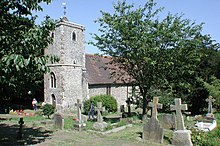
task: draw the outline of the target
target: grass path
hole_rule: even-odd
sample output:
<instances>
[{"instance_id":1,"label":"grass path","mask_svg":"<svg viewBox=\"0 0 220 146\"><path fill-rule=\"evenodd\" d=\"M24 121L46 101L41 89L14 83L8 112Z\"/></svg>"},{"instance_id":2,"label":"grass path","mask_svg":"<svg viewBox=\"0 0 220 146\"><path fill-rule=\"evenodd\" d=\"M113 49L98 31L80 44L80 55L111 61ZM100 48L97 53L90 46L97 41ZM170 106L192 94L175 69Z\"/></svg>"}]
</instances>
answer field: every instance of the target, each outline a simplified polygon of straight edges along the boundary
<instances>
[{"instance_id":1,"label":"grass path","mask_svg":"<svg viewBox=\"0 0 220 146\"><path fill-rule=\"evenodd\" d=\"M157 144L145 141L145 143L140 137L141 126L136 125L134 126L126 129L119 132L105 135L98 134L85 131L77 132L79 131L71 130L62 130L54 132L54 133L50 138L52 139L46 139L46 141L41 143L37 144L37 146L43 146L47 145L48 146L61 146L59 145L72 146L74 145L79 146L128 146L147 146L145 145L154 146L164 146L161 144Z\"/></svg>"}]
</instances>

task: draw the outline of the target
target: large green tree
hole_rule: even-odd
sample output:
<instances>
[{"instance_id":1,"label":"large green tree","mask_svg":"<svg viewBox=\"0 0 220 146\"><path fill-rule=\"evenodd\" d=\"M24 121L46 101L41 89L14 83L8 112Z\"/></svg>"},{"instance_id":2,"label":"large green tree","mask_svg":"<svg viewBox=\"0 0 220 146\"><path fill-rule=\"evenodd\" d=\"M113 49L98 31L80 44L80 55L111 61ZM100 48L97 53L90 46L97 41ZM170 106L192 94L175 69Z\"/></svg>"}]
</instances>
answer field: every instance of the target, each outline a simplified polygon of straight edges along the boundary
<instances>
[{"instance_id":1,"label":"large green tree","mask_svg":"<svg viewBox=\"0 0 220 146\"><path fill-rule=\"evenodd\" d=\"M44 55L44 51L53 40L50 36L51 31L55 29L55 24L53 20L48 17L39 25L36 25L35 20L38 17L31 12L36 11L41 11L43 10L39 4L42 2L49 4L52 0L40 0L36 1L32 0L4 0L0 2L0 93L1 91L0 99L7 99L17 97L26 97L29 90L30 91L35 91L39 89L42 85L43 77L44 72L48 71L48 69L45 65L48 59L54 60L57 58L53 56L48 56Z\"/></svg>"},{"instance_id":2,"label":"large green tree","mask_svg":"<svg viewBox=\"0 0 220 146\"><path fill-rule=\"evenodd\" d=\"M206 50L210 49L215 50L217 47L208 35L202 35L202 24L197 25L188 19L183 19L183 15L176 15L169 14L164 18L159 18L159 14L164 8L155 9L156 3L150 0L143 6L135 9L133 4L129 5L125 1L121 2L119 1L113 5L115 10L113 14L101 11L102 17L95 21L100 24L99 34L94 34L95 42L91 43L100 49L104 55L112 56L112 60L111 64L118 66L117 70L121 69L121 74L117 71L112 75L121 76L126 72L134 79L134 85L139 86L140 92L143 98L143 115L145 111L146 106L150 99L148 95L151 89L156 89L162 91L166 91L174 97L183 98L191 92L194 82L201 71L199 67L202 63L203 59L207 58Z\"/></svg>"}]
</instances>

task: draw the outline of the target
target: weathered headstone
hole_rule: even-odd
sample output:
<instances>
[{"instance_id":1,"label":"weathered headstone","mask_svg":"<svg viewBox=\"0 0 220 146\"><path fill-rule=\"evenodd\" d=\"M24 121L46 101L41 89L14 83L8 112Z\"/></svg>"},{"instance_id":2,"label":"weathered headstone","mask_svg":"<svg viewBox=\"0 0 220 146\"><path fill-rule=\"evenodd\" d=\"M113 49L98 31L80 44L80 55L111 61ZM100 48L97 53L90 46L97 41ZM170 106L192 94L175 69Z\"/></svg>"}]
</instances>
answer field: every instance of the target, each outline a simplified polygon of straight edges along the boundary
<instances>
[{"instance_id":1,"label":"weathered headstone","mask_svg":"<svg viewBox=\"0 0 220 146\"><path fill-rule=\"evenodd\" d=\"M64 129L64 119L63 115L62 115L59 113L55 113L54 116L54 125L56 129L62 129L60 130Z\"/></svg>"},{"instance_id":2,"label":"weathered headstone","mask_svg":"<svg viewBox=\"0 0 220 146\"><path fill-rule=\"evenodd\" d=\"M23 132L22 134L23 130L23 125L24 123L23 118L20 118L20 121L18 122L19 126L19 130L18 133L17 138L20 139L23 137Z\"/></svg>"},{"instance_id":3,"label":"weathered headstone","mask_svg":"<svg viewBox=\"0 0 220 146\"><path fill-rule=\"evenodd\" d=\"M103 118L101 114L101 111L105 111L103 110L106 108L102 107L102 102L97 102L97 107L95 108L97 112L97 122L94 123L93 126L94 129L102 131L107 127L107 123L103 121Z\"/></svg>"},{"instance_id":4,"label":"weathered headstone","mask_svg":"<svg viewBox=\"0 0 220 146\"><path fill-rule=\"evenodd\" d=\"M174 109L176 112L176 129L179 130L185 130L184 121L182 114L182 112L180 111L184 110L188 110L187 104L181 104L181 100L180 98L176 98L175 101L175 105L171 105L170 108L173 112Z\"/></svg>"},{"instance_id":5,"label":"weathered headstone","mask_svg":"<svg viewBox=\"0 0 220 146\"><path fill-rule=\"evenodd\" d=\"M207 103L208 101L208 112L206 116L210 117L214 117L213 112L212 106L212 102L215 102L215 98L214 100L212 96L209 96L206 100Z\"/></svg>"},{"instance_id":6,"label":"weathered headstone","mask_svg":"<svg viewBox=\"0 0 220 146\"><path fill-rule=\"evenodd\" d=\"M175 124L176 126L175 120L176 122L175 116L171 114L163 114L161 117L161 123L163 128L168 129L175 129Z\"/></svg>"},{"instance_id":7,"label":"weathered headstone","mask_svg":"<svg viewBox=\"0 0 220 146\"><path fill-rule=\"evenodd\" d=\"M83 125L83 122L81 114L81 108L82 104L80 99L77 99L77 103L75 105L77 108L77 120L75 124L74 125L75 129L78 129L76 130L81 131L83 127L84 123Z\"/></svg>"},{"instance_id":8,"label":"weathered headstone","mask_svg":"<svg viewBox=\"0 0 220 146\"><path fill-rule=\"evenodd\" d=\"M144 125L142 138L145 140L151 140L158 143L163 143L164 132L163 128L161 128L160 124L157 118L157 108L162 108L162 104L159 104L158 101L159 100L158 97L154 97L152 102L149 103L149 106L152 107L152 115L150 119L146 124L147 125Z\"/></svg>"},{"instance_id":9,"label":"weathered headstone","mask_svg":"<svg viewBox=\"0 0 220 146\"><path fill-rule=\"evenodd\" d=\"M187 104L181 104L181 100L180 98L176 98L175 101L175 105L171 105L171 110L175 110L176 112L176 132L175 130L173 134L172 143L173 145L184 146L193 146L192 142L191 141L191 132L190 130L186 130L184 125L184 121L181 110L186 110L188 109Z\"/></svg>"}]
</instances>

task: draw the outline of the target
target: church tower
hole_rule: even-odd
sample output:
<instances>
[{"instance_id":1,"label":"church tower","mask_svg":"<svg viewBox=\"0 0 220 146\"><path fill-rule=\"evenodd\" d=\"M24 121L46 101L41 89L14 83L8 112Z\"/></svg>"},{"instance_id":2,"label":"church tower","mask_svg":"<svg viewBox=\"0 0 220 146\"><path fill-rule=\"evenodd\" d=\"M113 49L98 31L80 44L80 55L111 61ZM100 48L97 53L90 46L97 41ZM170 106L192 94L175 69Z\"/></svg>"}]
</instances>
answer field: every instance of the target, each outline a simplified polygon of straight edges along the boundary
<instances>
[{"instance_id":1,"label":"church tower","mask_svg":"<svg viewBox=\"0 0 220 146\"><path fill-rule=\"evenodd\" d=\"M83 100L86 96L86 92L85 87L86 85L84 77L85 71L85 49L84 45L85 41L84 34L85 28L81 25L69 22L67 18L63 17L56 25L56 30L51 34L55 41L44 51L48 55L55 55L59 57L59 62L51 64L47 64L50 69L50 73L44 75L44 97L47 103L53 104L56 108L57 111L62 111L68 109L73 109L75 105L77 99Z\"/></svg>"}]
</instances>

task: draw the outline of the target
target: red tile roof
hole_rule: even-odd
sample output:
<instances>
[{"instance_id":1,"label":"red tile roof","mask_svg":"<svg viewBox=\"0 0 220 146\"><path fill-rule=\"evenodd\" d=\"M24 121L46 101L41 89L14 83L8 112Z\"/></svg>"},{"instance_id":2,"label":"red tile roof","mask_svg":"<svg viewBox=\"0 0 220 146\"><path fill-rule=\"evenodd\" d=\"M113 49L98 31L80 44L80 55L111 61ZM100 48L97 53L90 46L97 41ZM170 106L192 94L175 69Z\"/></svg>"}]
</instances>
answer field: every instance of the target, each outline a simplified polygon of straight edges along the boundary
<instances>
[{"instance_id":1,"label":"red tile roof","mask_svg":"<svg viewBox=\"0 0 220 146\"><path fill-rule=\"evenodd\" d=\"M112 59L112 58L108 56L103 56L86 54L86 77L90 85L99 84L121 84L130 83L130 78L128 75L124 75L119 77L113 76L112 74L114 71L119 72L119 70L117 66L108 63L110 63Z\"/></svg>"}]
</instances>

